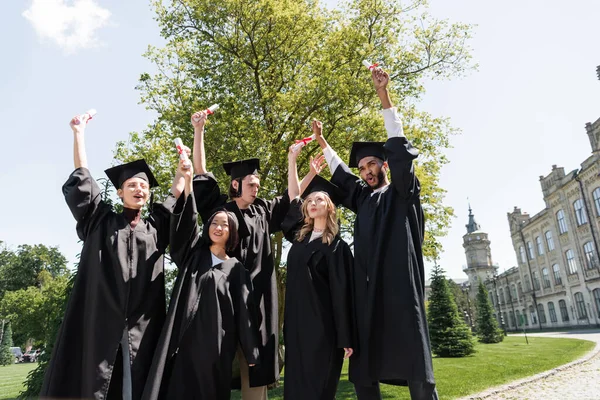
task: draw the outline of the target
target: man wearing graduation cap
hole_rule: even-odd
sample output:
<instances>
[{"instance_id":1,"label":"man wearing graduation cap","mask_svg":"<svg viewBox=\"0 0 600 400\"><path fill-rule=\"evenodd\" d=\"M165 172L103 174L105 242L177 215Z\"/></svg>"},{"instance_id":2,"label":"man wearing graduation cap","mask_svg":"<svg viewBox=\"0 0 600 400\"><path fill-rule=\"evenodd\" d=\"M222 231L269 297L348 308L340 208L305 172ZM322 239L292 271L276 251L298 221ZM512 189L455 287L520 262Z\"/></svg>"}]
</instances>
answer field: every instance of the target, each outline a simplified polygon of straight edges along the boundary
<instances>
[{"instance_id":1,"label":"man wearing graduation cap","mask_svg":"<svg viewBox=\"0 0 600 400\"><path fill-rule=\"evenodd\" d=\"M267 399L267 385L279 380L279 370L278 347L279 343L278 320L278 299L273 250L271 246L270 235L281 230L280 226L289 209L290 199L287 192L271 200L265 200L256 196L260 187L259 168L259 159L255 158L231 162L222 164L230 178L229 195L231 201L227 201L227 195L221 194L218 184L213 174L207 171L206 166L204 143L204 125L207 113L201 111L193 114L191 120L194 127L194 164L196 176L194 180L194 192L198 213L205 222L215 208L223 207L237 215L239 223L239 244L230 255L240 260L251 274L255 304L259 307L256 313L259 339L261 343L259 365L249 367L241 352L237 352L240 365L242 396L243 400L258 400Z\"/></svg>"},{"instance_id":2,"label":"man wearing graduation cap","mask_svg":"<svg viewBox=\"0 0 600 400\"><path fill-rule=\"evenodd\" d=\"M141 218L141 209L150 198L150 189L158 184L146 162L139 160L108 169L106 173L123 201L123 213L115 213L110 205L101 200L101 190L88 170L84 141L84 132L87 116L73 118L71 125L74 135L74 163L76 168L62 188L66 201L77 222L77 233L83 244L76 277L40 394L41 398L104 399L140 399L165 317L163 254L169 243L169 228L170 208L174 203L174 198L169 198L165 203L152 205L147 219ZM177 195L183 188L183 180L177 175L172 190Z\"/></svg>"},{"instance_id":3,"label":"man wearing graduation cap","mask_svg":"<svg viewBox=\"0 0 600 400\"><path fill-rule=\"evenodd\" d=\"M424 231L424 216L420 201L420 184L415 174L413 161L419 154L403 134L402 122L391 102L387 89L389 75L377 67L372 73L374 85L383 107L383 116L389 139L385 142L354 142L348 166L358 168L360 180L326 143L319 122L315 134L333 174L331 181L345 192L342 205L356 213L354 244L355 248L354 285L358 338L358 347L350 360L349 377L353 383L359 400L381 399L379 382L400 385L408 385L412 399L425 400L437 399L424 301L424 286L425 282L422 246ZM391 183L386 174L390 170Z\"/></svg>"}]
</instances>

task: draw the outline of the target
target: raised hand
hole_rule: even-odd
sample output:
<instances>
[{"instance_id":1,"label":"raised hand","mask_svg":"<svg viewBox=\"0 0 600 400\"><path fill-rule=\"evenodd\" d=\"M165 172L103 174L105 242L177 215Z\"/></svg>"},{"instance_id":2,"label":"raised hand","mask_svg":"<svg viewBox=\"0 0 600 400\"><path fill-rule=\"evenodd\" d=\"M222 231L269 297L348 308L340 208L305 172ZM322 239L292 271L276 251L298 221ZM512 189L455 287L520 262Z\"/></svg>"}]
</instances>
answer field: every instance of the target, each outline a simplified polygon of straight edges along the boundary
<instances>
[{"instance_id":1,"label":"raised hand","mask_svg":"<svg viewBox=\"0 0 600 400\"><path fill-rule=\"evenodd\" d=\"M372 77L374 86L377 92L378 91L386 88L389 82L389 74L382 69L380 68L374 68L372 71Z\"/></svg>"},{"instance_id":2,"label":"raised hand","mask_svg":"<svg viewBox=\"0 0 600 400\"><path fill-rule=\"evenodd\" d=\"M206 122L207 117L207 113L204 111L199 111L192 114L191 119L192 124L195 129L199 129L203 128Z\"/></svg>"},{"instance_id":3,"label":"raised hand","mask_svg":"<svg viewBox=\"0 0 600 400\"><path fill-rule=\"evenodd\" d=\"M310 157L310 172L315 175L319 175L326 165L325 156L322 154L316 157L317 158Z\"/></svg>"},{"instance_id":4,"label":"raised hand","mask_svg":"<svg viewBox=\"0 0 600 400\"><path fill-rule=\"evenodd\" d=\"M345 353L344 355L344 359L346 359L352 356L353 352L353 349L351 348L344 348Z\"/></svg>"},{"instance_id":5,"label":"raised hand","mask_svg":"<svg viewBox=\"0 0 600 400\"><path fill-rule=\"evenodd\" d=\"M312 130L317 140L321 137L322 139L322 122L315 119L315 120L312 121Z\"/></svg>"},{"instance_id":6,"label":"raised hand","mask_svg":"<svg viewBox=\"0 0 600 400\"><path fill-rule=\"evenodd\" d=\"M86 124L89 118L89 114L86 113L82 115L77 115L71 119L70 124L69 124L74 133L83 133L85 130Z\"/></svg>"},{"instance_id":7,"label":"raised hand","mask_svg":"<svg viewBox=\"0 0 600 400\"><path fill-rule=\"evenodd\" d=\"M288 148L288 160L289 162L293 162L295 163L299 154L304 146L305 145L301 145L293 144Z\"/></svg>"}]
</instances>

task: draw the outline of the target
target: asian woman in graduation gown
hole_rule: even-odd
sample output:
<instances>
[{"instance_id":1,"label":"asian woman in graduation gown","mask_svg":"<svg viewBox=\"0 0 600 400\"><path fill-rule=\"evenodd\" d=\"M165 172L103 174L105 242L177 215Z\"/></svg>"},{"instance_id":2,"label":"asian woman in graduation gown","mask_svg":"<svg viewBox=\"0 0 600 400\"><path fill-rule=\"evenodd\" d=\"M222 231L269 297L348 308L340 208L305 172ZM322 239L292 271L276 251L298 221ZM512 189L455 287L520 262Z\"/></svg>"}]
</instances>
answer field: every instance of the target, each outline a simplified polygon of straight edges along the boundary
<instances>
[{"instance_id":1,"label":"asian woman in graduation gown","mask_svg":"<svg viewBox=\"0 0 600 400\"><path fill-rule=\"evenodd\" d=\"M257 330L253 323L255 319L251 293L252 287L249 273L237 259L228 257L226 253L237 245L237 219L233 213L222 210L216 212L206 221L202 236L197 221L197 211L192 189L193 169L184 169L182 160L179 171L185 176L185 190L176 203L171 222L171 257L178 267L178 274L172 294L166 321L154 359L143 398L147 400L154 399L178 399L225 400L230 398L232 365L239 344L249 364L256 365L258 358L258 345Z\"/></svg>"},{"instance_id":2,"label":"asian woman in graduation gown","mask_svg":"<svg viewBox=\"0 0 600 400\"><path fill-rule=\"evenodd\" d=\"M314 177L302 194L302 198L293 200L287 216L282 226L287 238L293 243L287 257L287 277L284 320L285 364L284 398L288 400L333 400L335 396L344 358L349 357L353 351L353 307L351 297L353 258L349 245L340 237L336 207L332 199L337 199L337 187L314 173ZM289 181L290 194L298 186L297 177L295 172ZM290 170L296 171L294 151L290 149ZM319 161L314 161L310 168L320 170Z\"/></svg>"},{"instance_id":3,"label":"asian woman in graduation gown","mask_svg":"<svg viewBox=\"0 0 600 400\"><path fill-rule=\"evenodd\" d=\"M101 199L101 190L88 169L84 141L87 116L72 118L70 125L74 134L74 160L75 168L62 188L67 203L77 223L77 233L83 244L75 281L40 393L41 398L100 399L140 399L165 317L163 254L169 243L169 229L170 213L167 203L151 205L148 219L141 218L141 211L150 196L150 188L158 184L144 159L111 168L106 172L123 201L123 213L117 213ZM174 183L173 191L178 191Z\"/></svg>"}]
</instances>

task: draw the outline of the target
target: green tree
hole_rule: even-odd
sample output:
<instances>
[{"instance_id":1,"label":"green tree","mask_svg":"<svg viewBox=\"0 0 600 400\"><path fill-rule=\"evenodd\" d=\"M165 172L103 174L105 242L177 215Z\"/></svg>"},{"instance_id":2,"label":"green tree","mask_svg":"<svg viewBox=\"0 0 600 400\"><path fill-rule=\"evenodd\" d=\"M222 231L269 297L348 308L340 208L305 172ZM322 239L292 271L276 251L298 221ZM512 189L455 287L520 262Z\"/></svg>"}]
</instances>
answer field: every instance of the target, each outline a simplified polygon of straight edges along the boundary
<instances>
[{"instance_id":1,"label":"green tree","mask_svg":"<svg viewBox=\"0 0 600 400\"><path fill-rule=\"evenodd\" d=\"M459 313L453 296L449 288L447 279L445 278L443 269L439 265L435 265L432 273L431 286L431 294L429 300L427 317L428 321L432 352L438 356L443 357L461 357L469 355L475 352L473 338L470 330Z\"/></svg>"},{"instance_id":2,"label":"green tree","mask_svg":"<svg viewBox=\"0 0 600 400\"><path fill-rule=\"evenodd\" d=\"M469 297L469 291L465 289L451 279L448 279L448 285L450 290L453 295L458 309L460 314L464 317L465 321L468 325L474 325L476 320L476 316L474 304Z\"/></svg>"},{"instance_id":3,"label":"green tree","mask_svg":"<svg viewBox=\"0 0 600 400\"><path fill-rule=\"evenodd\" d=\"M14 364L15 360L15 356L12 353L10 349L13 345L12 336L12 332L10 322L5 322L1 341L0 342L0 365L4 366Z\"/></svg>"},{"instance_id":4,"label":"green tree","mask_svg":"<svg viewBox=\"0 0 600 400\"><path fill-rule=\"evenodd\" d=\"M501 329L499 329L497 321L493 314L493 310L487 289L481 281L478 287L478 292L476 297L477 319L477 335L479 342L486 343L498 343L503 341L504 335Z\"/></svg>"},{"instance_id":5,"label":"green tree","mask_svg":"<svg viewBox=\"0 0 600 400\"><path fill-rule=\"evenodd\" d=\"M5 291L15 291L33 286L40 286L38 279L42 271L46 271L53 277L63 276L68 273L67 260L57 247L48 247L42 244L32 245L19 245L16 251L12 252L5 247L0 253L0 299L3 296Z\"/></svg>"},{"instance_id":6,"label":"green tree","mask_svg":"<svg viewBox=\"0 0 600 400\"><path fill-rule=\"evenodd\" d=\"M150 163L165 194L174 172L177 158L172 142L177 136L190 146L193 139L189 116L194 111L218 102L222 108L211 117L206 129L207 166L216 176L224 193L227 189L228 180L220 166L221 162L261 155L261 196L269 198L283 192L287 184L287 147L293 140L309 135L308 120L317 118L324 122L324 136L341 157L347 159L352 140L384 140L385 133L377 99L369 74L362 65L364 58L381 63L392 75L391 88L404 119L406 134L421 152L417 169L422 186L422 198L427 219L424 255L434 257L441 247L437 238L445 233L453 210L442 203L445 191L439 186L440 167L447 162L443 152L449 145L449 135L456 132L447 119L434 117L418 109L414 104L424 93L423 78L448 78L459 75L473 68L467 43L471 34L471 26L433 19L429 14L424 0L417 0L409 4L396 0L352 0L341 10L328 11L313 0L171 0L154 2L158 22L166 45L162 48L150 47L145 55L159 71L155 74L143 73L138 84L143 104L159 116L144 132L131 133L129 139L117 144L115 157L123 161L144 157ZM303 172L308 171L308 157L317 151L317 146L309 146L300 157L298 164ZM282 235L274 235L276 265L281 265ZM347 215L343 219L347 228L352 224L352 218ZM285 292L280 279L281 301Z\"/></svg>"}]
</instances>

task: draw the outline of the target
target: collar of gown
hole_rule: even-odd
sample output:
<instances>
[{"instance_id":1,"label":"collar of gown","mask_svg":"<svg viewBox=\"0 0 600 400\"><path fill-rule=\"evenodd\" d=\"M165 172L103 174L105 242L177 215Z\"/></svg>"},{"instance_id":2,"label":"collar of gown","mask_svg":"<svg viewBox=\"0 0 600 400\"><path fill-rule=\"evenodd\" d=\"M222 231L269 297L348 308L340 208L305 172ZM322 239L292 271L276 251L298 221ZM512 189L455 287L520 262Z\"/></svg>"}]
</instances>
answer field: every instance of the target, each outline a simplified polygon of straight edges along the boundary
<instances>
[{"instance_id":1,"label":"collar of gown","mask_svg":"<svg viewBox=\"0 0 600 400\"><path fill-rule=\"evenodd\" d=\"M122 214L127 221L130 225L132 229L136 227L139 222L141 218L141 209L132 209L124 207L123 208L123 212Z\"/></svg>"}]
</instances>

